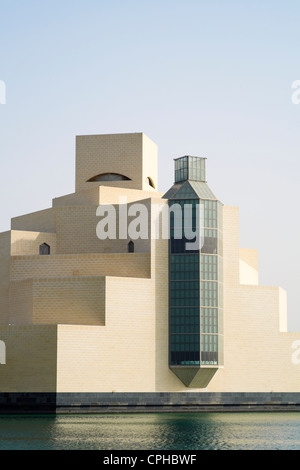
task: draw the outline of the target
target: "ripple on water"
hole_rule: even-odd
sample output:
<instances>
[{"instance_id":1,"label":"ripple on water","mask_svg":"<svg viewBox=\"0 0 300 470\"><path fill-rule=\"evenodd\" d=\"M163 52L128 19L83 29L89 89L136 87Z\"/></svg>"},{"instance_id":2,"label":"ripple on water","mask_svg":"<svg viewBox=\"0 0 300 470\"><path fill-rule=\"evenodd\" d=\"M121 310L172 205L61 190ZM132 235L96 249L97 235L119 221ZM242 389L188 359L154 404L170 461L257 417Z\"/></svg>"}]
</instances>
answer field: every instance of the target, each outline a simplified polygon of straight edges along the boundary
<instances>
[{"instance_id":1,"label":"ripple on water","mask_svg":"<svg viewBox=\"0 0 300 470\"><path fill-rule=\"evenodd\" d=\"M79 449L86 450L90 449L107 450L232 450L261 449L300 450L300 413L202 413L188 414L177 414L134 414L112 415L70 415L48 416L0 416L0 450L23 449L33 450L60 449Z\"/></svg>"}]
</instances>

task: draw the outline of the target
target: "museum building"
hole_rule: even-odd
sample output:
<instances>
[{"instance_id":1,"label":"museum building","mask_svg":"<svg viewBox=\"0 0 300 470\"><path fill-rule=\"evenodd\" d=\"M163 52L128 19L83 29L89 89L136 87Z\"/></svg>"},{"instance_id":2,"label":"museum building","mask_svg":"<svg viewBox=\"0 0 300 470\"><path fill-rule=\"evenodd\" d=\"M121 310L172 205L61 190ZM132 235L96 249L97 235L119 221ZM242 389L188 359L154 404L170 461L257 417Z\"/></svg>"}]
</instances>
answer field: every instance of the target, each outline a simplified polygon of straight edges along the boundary
<instances>
[{"instance_id":1,"label":"museum building","mask_svg":"<svg viewBox=\"0 0 300 470\"><path fill-rule=\"evenodd\" d=\"M175 159L174 185L165 193L158 192L157 145L143 133L77 136L76 141L76 177L74 193L53 199L51 208L13 218L10 231L0 234L0 411L31 410L35 411L94 410L203 410L224 408L255 409L267 407L297 407L300 402L300 367L296 350L300 348L300 333L287 333L286 292L279 287L258 285L258 251L239 247L239 211L237 207L224 205L206 182L206 158L187 155Z\"/></svg>"}]
</instances>

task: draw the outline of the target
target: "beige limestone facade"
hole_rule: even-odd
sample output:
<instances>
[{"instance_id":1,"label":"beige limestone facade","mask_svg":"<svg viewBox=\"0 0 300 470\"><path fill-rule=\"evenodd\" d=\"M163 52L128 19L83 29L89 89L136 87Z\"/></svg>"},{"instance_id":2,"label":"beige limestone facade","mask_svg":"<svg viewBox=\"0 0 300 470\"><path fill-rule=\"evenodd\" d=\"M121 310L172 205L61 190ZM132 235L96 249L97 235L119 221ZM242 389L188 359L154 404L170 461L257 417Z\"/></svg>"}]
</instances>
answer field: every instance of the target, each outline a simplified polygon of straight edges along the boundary
<instances>
[{"instance_id":1,"label":"beige limestone facade","mask_svg":"<svg viewBox=\"0 0 300 470\"><path fill-rule=\"evenodd\" d=\"M297 351L300 347L300 334L287 332L286 293L280 287L258 285L258 254L256 250L239 248L239 213L237 207L223 206L223 289L224 299L223 316L224 360L204 386L192 381L188 386L171 370L169 362L169 240L162 237L155 237L150 221L160 221L159 216L168 202L157 190L157 147L146 135L139 133L108 135L82 136L76 138L76 193L54 199L51 208L12 219L10 231L0 234L0 335L2 362L0 359L0 392L22 393L177 392L300 392L300 367ZM97 237L98 214L97 209L101 206L111 205L116 210L116 234L120 229L118 222L120 210L128 210L136 203L144 206L149 214L149 238L134 240L134 251L129 251L130 236L102 240Z\"/></svg>"}]
</instances>

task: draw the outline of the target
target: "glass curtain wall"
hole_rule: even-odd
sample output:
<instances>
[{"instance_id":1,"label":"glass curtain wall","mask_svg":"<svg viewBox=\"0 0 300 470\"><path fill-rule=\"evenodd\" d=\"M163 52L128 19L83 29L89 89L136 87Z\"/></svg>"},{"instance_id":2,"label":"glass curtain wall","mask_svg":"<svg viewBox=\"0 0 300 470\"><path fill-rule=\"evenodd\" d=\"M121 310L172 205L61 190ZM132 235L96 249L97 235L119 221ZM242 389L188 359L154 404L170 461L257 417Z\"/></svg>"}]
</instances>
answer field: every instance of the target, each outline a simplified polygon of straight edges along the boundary
<instances>
[{"instance_id":1,"label":"glass curtain wall","mask_svg":"<svg viewBox=\"0 0 300 470\"><path fill-rule=\"evenodd\" d=\"M169 200L170 211L169 278L169 332L170 366L180 366L223 365L222 344L223 302L222 241L222 204L215 200L205 200L196 199ZM199 246L188 249L188 244L197 241L186 238L186 233L196 232L198 224L198 232ZM185 212L185 205L190 205L191 210Z\"/></svg>"}]
</instances>

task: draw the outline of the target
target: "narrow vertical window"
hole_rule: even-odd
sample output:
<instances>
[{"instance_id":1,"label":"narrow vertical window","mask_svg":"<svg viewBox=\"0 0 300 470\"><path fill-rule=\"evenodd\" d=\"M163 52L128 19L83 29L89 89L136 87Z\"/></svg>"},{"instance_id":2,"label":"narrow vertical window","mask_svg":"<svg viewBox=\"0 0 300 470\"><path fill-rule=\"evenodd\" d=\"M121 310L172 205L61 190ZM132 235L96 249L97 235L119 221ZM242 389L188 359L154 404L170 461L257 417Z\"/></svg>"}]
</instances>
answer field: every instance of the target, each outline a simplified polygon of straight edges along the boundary
<instances>
[{"instance_id":1,"label":"narrow vertical window","mask_svg":"<svg viewBox=\"0 0 300 470\"><path fill-rule=\"evenodd\" d=\"M44 243L45 244L40 245L39 250L39 254L42 255L50 255L50 246L48 244Z\"/></svg>"},{"instance_id":2,"label":"narrow vertical window","mask_svg":"<svg viewBox=\"0 0 300 470\"><path fill-rule=\"evenodd\" d=\"M134 253L134 242L132 241L131 240L128 244L128 253Z\"/></svg>"}]
</instances>

